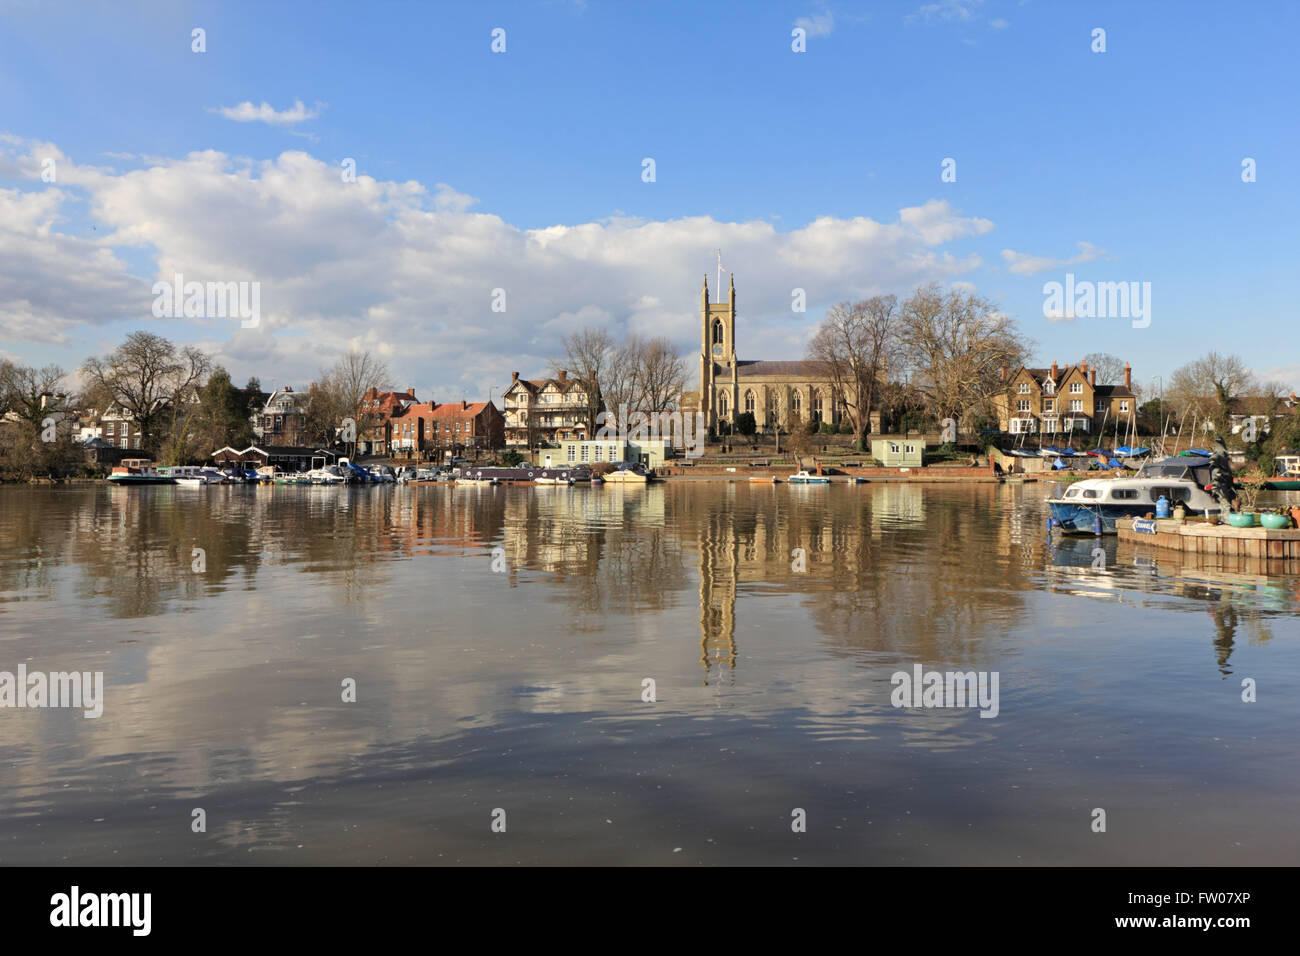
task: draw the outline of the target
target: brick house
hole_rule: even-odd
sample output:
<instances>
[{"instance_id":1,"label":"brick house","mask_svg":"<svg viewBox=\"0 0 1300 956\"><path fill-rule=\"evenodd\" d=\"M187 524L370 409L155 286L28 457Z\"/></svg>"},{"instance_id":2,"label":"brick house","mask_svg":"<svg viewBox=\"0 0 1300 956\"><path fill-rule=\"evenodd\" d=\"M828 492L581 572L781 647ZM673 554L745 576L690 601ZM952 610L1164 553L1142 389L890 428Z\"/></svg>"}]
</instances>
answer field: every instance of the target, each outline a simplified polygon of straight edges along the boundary
<instances>
[{"instance_id":1,"label":"brick house","mask_svg":"<svg viewBox=\"0 0 1300 956\"><path fill-rule=\"evenodd\" d=\"M439 452L490 451L505 447L505 420L500 410L490 402L462 403L433 403L411 404L387 420L387 434L391 454L424 458L436 457Z\"/></svg>"},{"instance_id":2,"label":"brick house","mask_svg":"<svg viewBox=\"0 0 1300 956\"><path fill-rule=\"evenodd\" d=\"M1022 367L1008 378L1005 367L1002 374L1008 390L994 397L993 403L1001 431L1013 434L1068 435L1076 433L1090 434L1099 431L1104 424L1130 420L1136 416L1137 401L1132 389L1131 365L1125 363L1124 384L1097 384L1095 370L1084 360L1077 364L1063 367L1054 362L1050 368Z\"/></svg>"},{"instance_id":3,"label":"brick house","mask_svg":"<svg viewBox=\"0 0 1300 956\"><path fill-rule=\"evenodd\" d=\"M408 408L418 402L413 386L403 392L393 391L380 391L372 387L364 395L358 408L356 420L358 448L358 454L385 455L390 453L390 423L393 417L403 414Z\"/></svg>"}]
</instances>

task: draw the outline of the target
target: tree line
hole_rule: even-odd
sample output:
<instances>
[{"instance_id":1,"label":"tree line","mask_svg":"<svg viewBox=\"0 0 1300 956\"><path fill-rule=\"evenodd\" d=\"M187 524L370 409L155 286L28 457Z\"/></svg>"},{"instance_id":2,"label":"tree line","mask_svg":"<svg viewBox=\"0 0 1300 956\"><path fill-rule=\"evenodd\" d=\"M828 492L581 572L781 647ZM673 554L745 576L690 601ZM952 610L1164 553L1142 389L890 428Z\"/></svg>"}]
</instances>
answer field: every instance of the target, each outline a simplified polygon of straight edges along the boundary
<instances>
[{"instance_id":1,"label":"tree line","mask_svg":"<svg viewBox=\"0 0 1300 956\"><path fill-rule=\"evenodd\" d=\"M55 364L35 369L0 358L0 477L15 479L70 476L86 472L83 444L76 440L77 413L95 409L100 419L111 410L134 438L130 445L162 464L198 463L209 459L215 449L227 446L242 448L254 443L253 419L267 398L255 376L242 388L235 386L227 370L196 346L178 345L155 333L136 331L107 355L88 358L79 369L81 385L76 394L65 394L69 373ZM328 447L337 444L343 419L354 418L359 433L373 423L374 415L359 407L368 389L385 387L390 375L387 365L367 352L354 348L322 371L309 387L302 408L302 441Z\"/></svg>"}]
</instances>

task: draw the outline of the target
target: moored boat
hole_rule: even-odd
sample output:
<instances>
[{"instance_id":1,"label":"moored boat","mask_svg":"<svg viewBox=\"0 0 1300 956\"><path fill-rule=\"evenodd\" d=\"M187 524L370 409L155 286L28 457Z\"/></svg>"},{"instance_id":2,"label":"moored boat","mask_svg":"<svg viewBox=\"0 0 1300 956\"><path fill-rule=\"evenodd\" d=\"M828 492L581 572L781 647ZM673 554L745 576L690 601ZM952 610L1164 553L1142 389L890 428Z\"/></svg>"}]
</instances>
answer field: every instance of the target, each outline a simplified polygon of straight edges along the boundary
<instances>
[{"instance_id":1,"label":"moored boat","mask_svg":"<svg viewBox=\"0 0 1300 956\"><path fill-rule=\"evenodd\" d=\"M1300 454L1289 452L1284 452L1275 457L1275 476L1267 481L1262 487L1271 490L1300 490Z\"/></svg>"},{"instance_id":2,"label":"moored boat","mask_svg":"<svg viewBox=\"0 0 1300 956\"><path fill-rule=\"evenodd\" d=\"M646 484L649 479L648 475L641 469L629 466L622 466L612 471L604 474L603 478L606 483L623 484Z\"/></svg>"},{"instance_id":3,"label":"moored boat","mask_svg":"<svg viewBox=\"0 0 1300 956\"><path fill-rule=\"evenodd\" d=\"M171 477L178 486L197 487L227 482L226 476L215 469L195 466L170 466L157 469L158 471Z\"/></svg>"},{"instance_id":4,"label":"moored boat","mask_svg":"<svg viewBox=\"0 0 1300 956\"><path fill-rule=\"evenodd\" d=\"M148 485L173 485L177 482L169 475L161 473L149 459L123 459L118 466L113 467L106 480L111 484L125 486Z\"/></svg>"},{"instance_id":5,"label":"moored boat","mask_svg":"<svg viewBox=\"0 0 1300 956\"><path fill-rule=\"evenodd\" d=\"M788 480L791 484L830 485L830 478L825 476L815 475L805 470L801 470L790 476Z\"/></svg>"},{"instance_id":6,"label":"moored boat","mask_svg":"<svg viewBox=\"0 0 1300 956\"><path fill-rule=\"evenodd\" d=\"M1221 513L1219 503L1206 489L1211 483L1209 458L1194 456L1177 456L1144 463L1136 475L1081 480L1070 484L1062 495L1047 498L1052 517L1065 533L1094 534L1098 528L1105 534L1116 534L1116 519L1138 517L1157 511L1159 499L1163 497L1171 509L1179 504L1193 513Z\"/></svg>"},{"instance_id":7,"label":"moored boat","mask_svg":"<svg viewBox=\"0 0 1300 956\"><path fill-rule=\"evenodd\" d=\"M580 466L559 468L526 465L513 467L462 467L460 480L493 480L499 483L568 484L574 482L589 481L591 477L590 470Z\"/></svg>"}]
</instances>

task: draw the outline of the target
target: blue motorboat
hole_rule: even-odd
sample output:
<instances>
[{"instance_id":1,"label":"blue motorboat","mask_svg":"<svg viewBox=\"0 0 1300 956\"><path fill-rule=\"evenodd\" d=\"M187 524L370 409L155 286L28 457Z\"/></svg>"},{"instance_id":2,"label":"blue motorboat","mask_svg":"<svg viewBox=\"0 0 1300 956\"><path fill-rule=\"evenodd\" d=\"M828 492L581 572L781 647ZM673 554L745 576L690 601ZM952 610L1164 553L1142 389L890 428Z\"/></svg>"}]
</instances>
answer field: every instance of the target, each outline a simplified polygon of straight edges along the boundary
<instances>
[{"instance_id":1,"label":"blue motorboat","mask_svg":"<svg viewBox=\"0 0 1300 956\"><path fill-rule=\"evenodd\" d=\"M1161 496L1171 505L1181 504L1188 510L1197 513L1220 513L1219 503L1205 488L1211 483L1209 458L1179 456L1145 463L1136 475L1082 480L1069 485L1062 495L1047 498L1054 522L1066 533L1093 534L1100 528L1101 533L1116 534L1116 520L1125 517L1140 517L1156 511Z\"/></svg>"}]
</instances>

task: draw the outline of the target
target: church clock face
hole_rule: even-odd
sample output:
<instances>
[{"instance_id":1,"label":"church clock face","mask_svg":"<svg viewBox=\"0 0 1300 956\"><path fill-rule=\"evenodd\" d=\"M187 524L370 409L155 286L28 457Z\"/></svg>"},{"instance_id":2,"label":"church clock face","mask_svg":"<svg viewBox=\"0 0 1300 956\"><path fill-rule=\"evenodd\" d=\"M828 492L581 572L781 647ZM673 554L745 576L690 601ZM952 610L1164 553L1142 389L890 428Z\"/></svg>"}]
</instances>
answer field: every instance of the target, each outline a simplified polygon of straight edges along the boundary
<instances>
[{"instance_id":1,"label":"church clock face","mask_svg":"<svg viewBox=\"0 0 1300 956\"><path fill-rule=\"evenodd\" d=\"M716 356L721 357L723 353L723 347L721 343L713 345L713 354Z\"/></svg>"}]
</instances>

